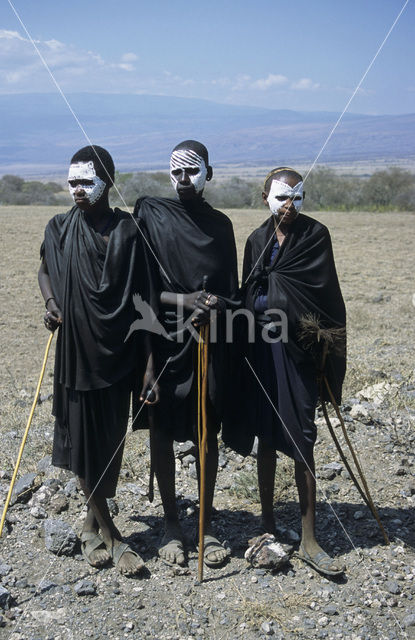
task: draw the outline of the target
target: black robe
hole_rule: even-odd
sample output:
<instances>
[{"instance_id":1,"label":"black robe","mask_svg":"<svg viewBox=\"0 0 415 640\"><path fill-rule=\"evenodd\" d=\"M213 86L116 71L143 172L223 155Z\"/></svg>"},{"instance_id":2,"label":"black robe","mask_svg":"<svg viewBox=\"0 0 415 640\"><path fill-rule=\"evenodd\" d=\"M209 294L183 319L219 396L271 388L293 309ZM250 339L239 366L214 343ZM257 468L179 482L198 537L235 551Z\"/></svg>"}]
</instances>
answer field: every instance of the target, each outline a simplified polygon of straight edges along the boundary
<instances>
[{"instance_id":1,"label":"black robe","mask_svg":"<svg viewBox=\"0 0 415 640\"><path fill-rule=\"evenodd\" d=\"M245 248L242 287L242 303L255 315L257 324L254 344L248 344L246 328L242 323L238 343L234 345L233 408L228 419L239 423L239 429L232 432L227 444L243 454L249 453L254 434L262 436L262 421L267 421L262 405L270 404L245 359L250 361L278 412L278 403L289 405L284 420L293 431L287 442L275 447L291 456L293 439L301 450L301 456L309 457L315 434L313 419L313 397L316 401L317 378L321 357L320 348L306 349L300 338L302 320L311 313L323 329L337 329L345 328L346 319L345 308L337 276L329 232L325 226L308 216L300 214L290 227L288 236L270 264L270 257L275 238L274 217L270 217L249 236ZM280 315L271 313L266 318L255 313L255 300L261 292L266 292L268 309L277 309L285 313L288 321L288 342L273 347L262 340L261 331L270 318L280 322ZM326 360L325 371L336 401L340 403L346 363L344 342L341 348L329 353ZM279 381L270 379L275 375L280 376ZM276 415L276 411L271 407L270 411ZM284 438L276 438L280 444Z\"/></svg>"},{"instance_id":2,"label":"black robe","mask_svg":"<svg viewBox=\"0 0 415 640\"><path fill-rule=\"evenodd\" d=\"M88 223L85 213L75 206L68 213L57 215L50 220L45 230L45 237L40 253L46 263L55 300L63 315L62 324L58 331L55 360L53 413L56 417L53 459L55 465L70 469L87 481L87 485L92 488L99 479L125 433L131 387L138 361L143 363L138 351L140 336L135 333L125 342L130 326L136 318L132 295L137 292L144 295L146 273L140 235L136 223L129 214L115 208L112 221L107 231L109 238L108 244ZM113 495L121 459L119 454L100 486L104 495Z\"/></svg>"},{"instance_id":3,"label":"black robe","mask_svg":"<svg viewBox=\"0 0 415 640\"><path fill-rule=\"evenodd\" d=\"M235 240L231 221L222 213L214 209L202 199L186 204L174 199L144 198L137 201L135 212L151 250L147 247L148 260L152 263L152 285L157 294L157 300L162 291L187 294L202 289L204 275L208 276L207 291L224 298L229 304L236 294L238 283ZM196 348L197 342L190 332L186 329L181 342L175 337L170 341L166 337L154 335L153 346L157 375L161 372L168 358L172 358L160 377L161 397L159 405L155 407L155 417L160 426L168 430L177 441L193 438L197 417L196 412L194 388ZM218 316L217 331L217 341L209 344L208 399L217 421L220 422L222 416L229 351L225 342L224 317ZM183 317L179 317L176 308L165 307L158 309L158 318L165 331L170 335L175 333L192 313L185 311Z\"/></svg>"}]
</instances>

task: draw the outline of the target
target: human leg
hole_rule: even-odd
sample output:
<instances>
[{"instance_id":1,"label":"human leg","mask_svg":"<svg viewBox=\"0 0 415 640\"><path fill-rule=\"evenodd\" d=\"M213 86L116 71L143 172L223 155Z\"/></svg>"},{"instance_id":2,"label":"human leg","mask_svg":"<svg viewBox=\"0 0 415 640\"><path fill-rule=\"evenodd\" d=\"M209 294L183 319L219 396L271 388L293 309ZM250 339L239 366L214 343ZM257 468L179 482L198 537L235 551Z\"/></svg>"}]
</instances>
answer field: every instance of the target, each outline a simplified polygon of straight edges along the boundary
<instances>
[{"instance_id":1,"label":"human leg","mask_svg":"<svg viewBox=\"0 0 415 640\"><path fill-rule=\"evenodd\" d=\"M99 486L93 491L88 487L83 479L79 478L80 483L87 500L88 508L87 517L82 532L81 537L87 538L86 534L99 532L106 549L109 558L120 555L116 563L120 573L129 576L137 575L145 565L142 560L133 550L126 548L122 554L117 554L117 549L120 550L125 543L123 543L121 534L115 525L110 515L106 497L99 494ZM96 554L104 551L100 547L92 553ZM103 566L94 564L93 566Z\"/></svg>"},{"instance_id":2,"label":"human leg","mask_svg":"<svg viewBox=\"0 0 415 640\"><path fill-rule=\"evenodd\" d=\"M259 438L258 445L257 462L258 484L260 497L262 518L262 526L265 532L275 535L276 532L273 506L274 490L276 467L276 453L274 449L265 444L263 440Z\"/></svg>"},{"instance_id":3,"label":"human leg","mask_svg":"<svg viewBox=\"0 0 415 640\"><path fill-rule=\"evenodd\" d=\"M159 555L166 563L183 565L185 561L183 538L183 534L179 523L175 491L175 463L173 445L173 438L155 425L150 429L150 440L151 452L153 463L164 511L165 529L164 535L162 539L162 545L159 549Z\"/></svg>"},{"instance_id":4,"label":"human leg","mask_svg":"<svg viewBox=\"0 0 415 640\"><path fill-rule=\"evenodd\" d=\"M320 546L317 541L315 535L316 488L314 459L312 458L308 465L302 461L295 461L295 477L298 491L302 523L302 536L299 555L316 569L323 573L330 575L335 575L343 572L342 566L335 560L329 557Z\"/></svg>"},{"instance_id":5,"label":"human leg","mask_svg":"<svg viewBox=\"0 0 415 640\"><path fill-rule=\"evenodd\" d=\"M229 550L222 545L213 532L212 523L212 517L214 493L216 481L218 465L218 447L217 436L218 426L208 410L208 433L205 466L205 495L204 558L205 564L212 567L220 566L229 557ZM200 495L200 462L198 454L197 461L197 467L199 490Z\"/></svg>"}]
</instances>

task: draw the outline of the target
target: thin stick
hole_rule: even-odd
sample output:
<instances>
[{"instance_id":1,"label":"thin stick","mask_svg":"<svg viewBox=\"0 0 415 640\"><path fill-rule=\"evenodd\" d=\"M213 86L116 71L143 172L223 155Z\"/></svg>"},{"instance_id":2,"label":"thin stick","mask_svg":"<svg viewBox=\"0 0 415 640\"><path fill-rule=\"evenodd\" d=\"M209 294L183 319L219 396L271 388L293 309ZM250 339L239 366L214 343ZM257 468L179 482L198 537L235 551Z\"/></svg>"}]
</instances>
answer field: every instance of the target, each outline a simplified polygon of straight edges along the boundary
<instances>
[{"instance_id":1,"label":"thin stick","mask_svg":"<svg viewBox=\"0 0 415 640\"><path fill-rule=\"evenodd\" d=\"M12 478L4 507L0 524L0 537L1 537L6 516L9 505L14 487L15 482L20 464L24 448L35 409L39 397L40 389L43 379L50 348L54 333L51 333L47 343L42 366L35 394L33 402L26 427L20 447Z\"/></svg>"},{"instance_id":2,"label":"thin stick","mask_svg":"<svg viewBox=\"0 0 415 640\"><path fill-rule=\"evenodd\" d=\"M199 582L203 581L204 541L205 518L206 468L207 428L207 413L206 409L207 393L208 371L208 352L209 324L201 326L198 347L198 434L200 477L199 498L199 544L198 567L198 578Z\"/></svg>"},{"instance_id":3,"label":"thin stick","mask_svg":"<svg viewBox=\"0 0 415 640\"><path fill-rule=\"evenodd\" d=\"M349 439L343 419L336 401L334 397L327 379L325 375L323 377L330 399L341 425L343 434L353 459L355 465L362 482L366 495L364 498L379 526L386 544L390 544L390 541L381 521L377 510L372 499L367 482L362 470L356 454ZM358 489L360 487L355 483Z\"/></svg>"}]
</instances>

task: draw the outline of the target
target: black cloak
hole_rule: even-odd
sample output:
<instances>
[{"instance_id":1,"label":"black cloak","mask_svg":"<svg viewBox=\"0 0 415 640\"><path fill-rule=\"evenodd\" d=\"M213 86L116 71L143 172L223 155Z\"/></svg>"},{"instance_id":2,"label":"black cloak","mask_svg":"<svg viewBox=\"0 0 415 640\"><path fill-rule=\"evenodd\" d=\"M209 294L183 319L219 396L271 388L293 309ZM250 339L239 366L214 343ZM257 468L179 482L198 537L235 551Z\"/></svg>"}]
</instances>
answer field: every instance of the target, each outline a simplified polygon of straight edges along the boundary
<instances>
[{"instance_id":1,"label":"black cloak","mask_svg":"<svg viewBox=\"0 0 415 640\"><path fill-rule=\"evenodd\" d=\"M225 442L244 456L251 451L254 434L261 431L261 417L258 408L265 403L269 404L246 361L245 355L253 367L262 358L262 375L271 374L277 358L279 362L278 367L290 369L289 380L283 380L287 387L283 394L288 395L288 387L293 386L292 398L284 398L284 403L290 399L292 415L299 412L295 408L295 396L308 415L303 424L313 431L313 408L305 405L305 399L309 402L321 363L321 345L314 345L312 349L306 348L300 336L303 319L311 315L322 329L345 329L346 314L335 266L330 236L327 228L317 221L301 213L290 226L288 235L271 263L270 259L275 238L274 216L269 218L249 236L245 248L241 294L242 304L254 314L256 322L255 343L249 343L247 328L241 319L238 340L234 345L232 403L226 423L233 422L239 425L237 430L225 431L231 435ZM255 311L255 301L258 294L267 294L267 307L285 312L288 323L288 341L281 345L282 349L263 349L267 346L261 338L261 330L271 319L281 321L280 314L258 315ZM325 372L336 401L340 403L346 363L344 334L336 348L326 357ZM270 377L262 381L265 388L273 382ZM295 421L300 432L302 420L297 415ZM307 392L300 393L306 380ZM268 388L267 393L272 396L273 388ZM285 446L276 447L288 453ZM289 355L288 361L284 355L286 349ZM312 433L308 440L314 439Z\"/></svg>"},{"instance_id":2,"label":"black cloak","mask_svg":"<svg viewBox=\"0 0 415 640\"><path fill-rule=\"evenodd\" d=\"M136 223L128 213L115 208L112 222L108 229L109 239L108 244L88 223L84 212L75 206L67 213L57 215L50 220L45 230L45 238L41 250L41 256L45 258L55 300L63 315L63 321L58 334L55 364L55 380L67 388L82 391L101 389L116 383L134 368L137 356L132 347L132 338L125 342L130 326L136 317L132 294L139 291L143 295L144 258Z\"/></svg>"},{"instance_id":3,"label":"black cloak","mask_svg":"<svg viewBox=\"0 0 415 640\"><path fill-rule=\"evenodd\" d=\"M152 265L152 284L159 300L160 292L189 293L202 289L204 275L208 277L206 290L224 299L229 304L236 295L238 284L235 240L231 221L222 213L214 209L202 199L184 204L179 200L146 197L137 201L135 211L151 250L147 247L148 260ZM170 341L166 337L154 335L153 346L157 374L161 373L168 358L172 358L160 377L161 401L154 411L159 424L172 432L176 441L193 437L196 418L192 389L194 382L196 339L187 329L180 339L174 335L192 313L185 311L181 318L174 307L165 307L157 310L159 320L166 333L174 337ZM217 342L209 344L208 390L210 402L219 422L222 414L223 399L225 394L226 368L229 354L225 340L224 317L218 316L217 331Z\"/></svg>"},{"instance_id":4,"label":"black cloak","mask_svg":"<svg viewBox=\"0 0 415 640\"><path fill-rule=\"evenodd\" d=\"M108 243L89 225L85 212L74 206L69 212L55 216L47 225L40 255L45 259L55 300L63 315L63 321L58 332L55 360L53 414L56 418L52 460L55 466L70 469L85 481L88 487L99 495L114 496L121 463L124 437L126 432L132 386L140 381L139 366L143 367L140 345L140 335L136 331L126 340L130 327L136 316L132 294L139 293L144 298L147 272L136 221L128 214L115 208L108 230Z\"/></svg>"},{"instance_id":5,"label":"black cloak","mask_svg":"<svg viewBox=\"0 0 415 640\"><path fill-rule=\"evenodd\" d=\"M290 225L289 234L278 252L274 261L268 266L272 245L271 237L275 236L273 215L249 236L245 249L243 271L243 287L245 306L253 312L258 289L262 284L267 292L269 308L280 309L286 313L288 321L288 341L286 347L294 361L298 364L310 359L310 352L303 347L300 338L302 320L311 314L323 329L338 329L346 326L346 313L335 266L329 231L324 225L304 214L299 214L296 220ZM346 368L345 343L342 354L338 350L328 355L325 369L331 389L337 402L341 402L341 391ZM320 363L316 362L317 369Z\"/></svg>"}]
</instances>

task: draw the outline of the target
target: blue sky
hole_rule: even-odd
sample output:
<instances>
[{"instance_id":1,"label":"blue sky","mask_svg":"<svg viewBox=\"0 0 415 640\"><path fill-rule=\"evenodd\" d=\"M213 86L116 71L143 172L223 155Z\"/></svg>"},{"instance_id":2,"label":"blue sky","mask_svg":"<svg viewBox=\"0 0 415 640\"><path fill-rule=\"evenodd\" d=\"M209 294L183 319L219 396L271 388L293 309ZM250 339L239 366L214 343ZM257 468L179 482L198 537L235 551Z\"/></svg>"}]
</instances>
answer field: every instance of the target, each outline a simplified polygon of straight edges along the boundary
<instances>
[{"instance_id":1,"label":"blue sky","mask_svg":"<svg viewBox=\"0 0 415 640\"><path fill-rule=\"evenodd\" d=\"M73 0L69 3L49 0L11 0L64 92L83 91L121 93L145 93L210 99L218 102L283 109L342 111L355 88L403 5L405 0L307 0L212 0L204 3L188 0ZM415 1L410 1L349 108L351 112L374 114L415 113L414 41ZM3 0L0 9L0 93L53 92L55 88L7 1Z\"/></svg>"}]
</instances>

